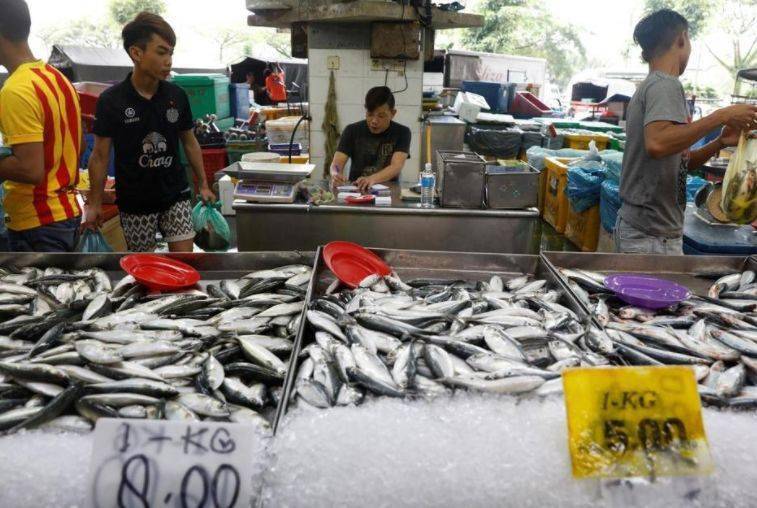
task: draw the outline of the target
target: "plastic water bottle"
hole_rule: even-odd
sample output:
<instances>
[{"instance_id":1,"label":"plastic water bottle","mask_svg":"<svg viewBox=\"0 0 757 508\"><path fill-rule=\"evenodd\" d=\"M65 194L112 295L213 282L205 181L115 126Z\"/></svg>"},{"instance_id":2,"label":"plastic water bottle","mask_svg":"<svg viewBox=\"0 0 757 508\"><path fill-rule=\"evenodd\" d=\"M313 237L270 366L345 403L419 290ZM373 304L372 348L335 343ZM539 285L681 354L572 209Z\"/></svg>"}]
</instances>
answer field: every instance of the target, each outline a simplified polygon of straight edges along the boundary
<instances>
[{"instance_id":1,"label":"plastic water bottle","mask_svg":"<svg viewBox=\"0 0 757 508\"><path fill-rule=\"evenodd\" d=\"M420 176L421 194L421 199L420 206L423 208L434 208L435 175L431 163L426 163L425 167Z\"/></svg>"}]
</instances>

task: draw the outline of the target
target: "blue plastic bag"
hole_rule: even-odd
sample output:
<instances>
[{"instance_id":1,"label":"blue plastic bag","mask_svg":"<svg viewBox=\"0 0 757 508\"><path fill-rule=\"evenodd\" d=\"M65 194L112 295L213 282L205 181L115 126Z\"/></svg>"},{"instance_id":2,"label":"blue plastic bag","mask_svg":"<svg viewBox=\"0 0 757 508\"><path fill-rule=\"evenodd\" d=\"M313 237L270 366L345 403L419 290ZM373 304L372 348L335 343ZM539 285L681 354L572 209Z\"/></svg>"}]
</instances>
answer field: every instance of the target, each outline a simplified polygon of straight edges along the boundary
<instances>
[{"instance_id":1,"label":"blue plastic bag","mask_svg":"<svg viewBox=\"0 0 757 508\"><path fill-rule=\"evenodd\" d=\"M205 251L227 251L230 246L231 232L227 221L220 212L221 203L217 202L213 204L198 202L194 208L192 214L193 227L196 235L194 243Z\"/></svg>"},{"instance_id":2,"label":"blue plastic bag","mask_svg":"<svg viewBox=\"0 0 757 508\"><path fill-rule=\"evenodd\" d=\"M109 245L102 234L99 230L95 231L87 229L81 234L77 243L76 250L77 252L86 253L106 253L113 252L113 250Z\"/></svg>"},{"instance_id":3,"label":"blue plastic bag","mask_svg":"<svg viewBox=\"0 0 757 508\"><path fill-rule=\"evenodd\" d=\"M622 203L619 193L619 184L607 178L601 185L600 200L600 221L605 231L612 233L616 224L617 216Z\"/></svg>"},{"instance_id":4,"label":"blue plastic bag","mask_svg":"<svg viewBox=\"0 0 757 508\"><path fill-rule=\"evenodd\" d=\"M701 188L709 182L699 177L695 176L687 176L686 192L687 194L687 202L694 202L696 195Z\"/></svg>"},{"instance_id":5,"label":"blue plastic bag","mask_svg":"<svg viewBox=\"0 0 757 508\"><path fill-rule=\"evenodd\" d=\"M606 150L599 153L602 159L607 168L606 175L606 179L611 180L617 183L620 181L620 176L622 171L623 153L615 150Z\"/></svg>"},{"instance_id":6,"label":"blue plastic bag","mask_svg":"<svg viewBox=\"0 0 757 508\"><path fill-rule=\"evenodd\" d=\"M567 184L565 191L573 209L577 212L582 212L599 203L600 197L601 185L605 178L606 167L600 162L594 161L579 161L568 167Z\"/></svg>"}]
</instances>

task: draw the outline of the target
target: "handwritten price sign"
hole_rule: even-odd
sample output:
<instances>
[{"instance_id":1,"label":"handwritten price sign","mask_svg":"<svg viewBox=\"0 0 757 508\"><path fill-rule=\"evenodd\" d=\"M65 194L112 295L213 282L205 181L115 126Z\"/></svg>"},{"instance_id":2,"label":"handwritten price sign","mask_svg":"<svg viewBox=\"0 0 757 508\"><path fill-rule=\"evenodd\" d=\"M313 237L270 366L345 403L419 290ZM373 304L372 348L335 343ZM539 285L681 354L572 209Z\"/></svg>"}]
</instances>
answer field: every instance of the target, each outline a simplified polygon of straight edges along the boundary
<instances>
[{"instance_id":1,"label":"handwritten price sign","mask_svg":"<svg viewBox=\"0 0 757 508\"><path fill-rule=\"evenodd\" d=\"M681 366L664 367L628 367L572 369L564 373L563 377L569 436L569 443L574 477L607 477L611 478L702 475L712 471L713 466L702 422L700 401L693 373L690 368Z\"/></svg>"},{"instance_id":2,"label":"handwritten price sign","mask_svg":"<svg viewBox=\"0 0 757 508\"><path fill-rule=\"evenodd\" d=\"M252 501L252 462L254 431L249 426L221 423L104 419L99 419L95 430L93 455L90 472L90 493L89 506L93 508L116 507L135 508L172 507L178 508L191 507L223 508L248 507Z\"/></svg>"}]
</instances>

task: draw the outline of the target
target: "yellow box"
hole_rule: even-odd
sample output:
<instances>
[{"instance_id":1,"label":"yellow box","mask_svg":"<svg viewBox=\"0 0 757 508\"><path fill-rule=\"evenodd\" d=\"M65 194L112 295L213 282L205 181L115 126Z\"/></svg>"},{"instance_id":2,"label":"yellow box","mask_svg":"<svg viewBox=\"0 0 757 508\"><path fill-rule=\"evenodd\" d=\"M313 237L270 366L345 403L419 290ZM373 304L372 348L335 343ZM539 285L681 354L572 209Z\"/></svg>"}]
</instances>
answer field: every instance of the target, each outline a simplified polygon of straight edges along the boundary
<instances>
[{"instance_id":1,"label":"yellow box","mask_svg":"<svg viewBox=\"0 0 757 508\"><path fill-rule=\"evenodd\" d=\"M596 252L598 243L600 226L600 219L599 204L581 212L576 212L568 201L568 213L566 222L565 233L565 237L584 252Z\"/></svg>"},{"instance_id":2,"label":"yellow box","mask_svg":"<svg viewBox=\"0 0 757 508\"><path fill-rule=\"evenodd\" d=\"M712 473L713 465L702 421L700 400L693 371L689 366L662 366L658 367L618 367L570 369L563 374L569 445L573 475L578 478L595 477L616 478L702 475Z\"/></svg>"},{"instance_id":3,"label":"yellow box","mask_svg":"<svg viewBox=\"0 0 757 508\"><path fill-rule=\"evenodd\" d=\"M568 205L568 201L565 192L567 185L567 177L568 163L577 159L573 158L563 158L547 157L545 160L545 167L541 174L544 179L541 195L543 196L543 206L541 196L539 200L542 207L544 220L554 227L558 234L564 233L567 221ZM542 185L540 177L540 186Z\"/></svg>"},{"instance_id":4,"label":"yellow box","mask_svg":"<svg viewBox=\"0 0 757 508\"><path fill-rule=\"evenodd\" d=\"M291 164L305 164L310 161L309 154L304 154L300 155L292 155ZM280 158L280 163L289 164L289 155L281 155Z\"/></svg>"},{"instance_id":5,"label":"yellow box","mask_svg":"<svg viewBox=\"0 0 757 508\"><path fill-rule=\"evenodd\" d=\"M286 108L270 107L266 107L261 109L261 113L265 118L266 121L271 120L277 120L284 117L289 116L293 113Z\"/></svg>"},{"instance_id":6,"label":"yellow box","mask_svg":"<svg viewBox=\"0 0 757 508\"><path fill-rule=\"evenodd\" d=\"M597 133L594 134L565 134L564 138L565 142L565 147L580 150L588 150L590 141L594 140L596 144L597 150L605 150L611 138L605 134Z\"/></svg>"}]
</instances>

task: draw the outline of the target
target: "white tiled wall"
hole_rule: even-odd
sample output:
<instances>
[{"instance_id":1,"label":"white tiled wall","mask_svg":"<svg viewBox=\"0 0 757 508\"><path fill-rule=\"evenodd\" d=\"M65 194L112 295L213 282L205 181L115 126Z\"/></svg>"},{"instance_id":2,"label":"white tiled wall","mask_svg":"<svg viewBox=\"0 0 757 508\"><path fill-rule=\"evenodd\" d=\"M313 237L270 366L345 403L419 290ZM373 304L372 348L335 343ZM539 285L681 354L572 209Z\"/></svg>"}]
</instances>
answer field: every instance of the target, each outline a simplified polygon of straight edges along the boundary
<instances>
[{"instance_id":1,"label":"white tiled wall","mask_svg":"<svg viewBox=\"0 0 757 508\"><path fill-rule=\"evenodd\" d=\"M335 71L336 91L340 128L365 118L365 111L363 106L365 94L371 87L384 85L386 75L385 71L372 71L371 66L370 51L361 49L311 49L309 51L309 98L312 120L311 127L310 150L311 160L317 167L316 171L320 172L324 162L324 135L321 128L325 112L325 104L328 96L329 78L330 73L326 62L327 56L340 56L340 69ZM406 62L407 90L395 94L398 112L395 121L410 128L412 135L410 158L406 164L401 177L404 181L417 181L420 161L420 122L423 80L423 60ZM405 77L391 71L386 85L396 92L405 88Z\"/></svg>"}]
</instances>

